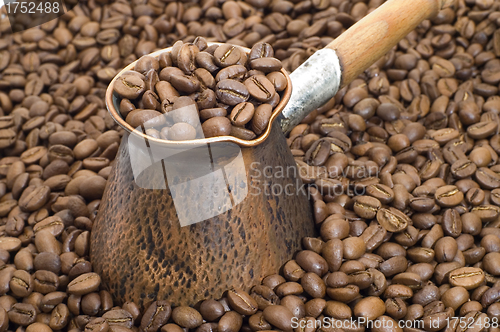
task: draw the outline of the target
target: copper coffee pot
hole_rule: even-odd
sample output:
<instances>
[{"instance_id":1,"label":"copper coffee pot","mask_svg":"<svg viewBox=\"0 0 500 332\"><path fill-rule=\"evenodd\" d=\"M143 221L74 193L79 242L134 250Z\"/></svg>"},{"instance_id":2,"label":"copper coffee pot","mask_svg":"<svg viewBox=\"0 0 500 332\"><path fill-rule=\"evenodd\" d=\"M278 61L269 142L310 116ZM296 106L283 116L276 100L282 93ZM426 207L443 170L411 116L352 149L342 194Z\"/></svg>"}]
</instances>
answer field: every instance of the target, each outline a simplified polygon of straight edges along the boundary
<instances>
[{"instance_id":1,"label":"copper coffee pot","mask_svg":"<svg viewBox=\"0 0 500 332\"><path fill-rule=\"evenodd\" d=\"M301 239L306 236L315 236L315 229L309 202L302 185L294 159L286 144L285 135L307 115L333 97L340 88L348 84L395 45L421 22L436 15L439 10L450 4L453 0L389 0L357 23L323 49L313 55L289 76L282 70L288 80L288 84L265 132L253 141L226 136L176 142L152 138L131 127L119 114L119 97L113 94L113 79L106 92L106 104L112 117L126 132L124 136L92 230L90 255L94 270L102 276L103 283L119 302L133 301L142 305L154 299L167 299L176 304L194 304L203 299L220 297L227 288L239 287L247 290L267 275L274 273L301 248ZM288 188L290 192L277 194L265 188ZM134 68L135 61L117 75ZM164 49L150 55L156 56L170 49Z\"/></svg>"}]
</instances>

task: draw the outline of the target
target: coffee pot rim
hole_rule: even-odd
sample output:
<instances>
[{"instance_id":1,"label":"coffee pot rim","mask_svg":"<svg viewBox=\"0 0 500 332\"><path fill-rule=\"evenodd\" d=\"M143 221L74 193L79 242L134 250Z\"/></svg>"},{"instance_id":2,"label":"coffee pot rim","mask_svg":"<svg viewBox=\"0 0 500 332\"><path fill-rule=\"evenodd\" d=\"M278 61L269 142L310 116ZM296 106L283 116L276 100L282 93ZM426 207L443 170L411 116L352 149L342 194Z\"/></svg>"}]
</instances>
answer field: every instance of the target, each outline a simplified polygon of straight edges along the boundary
<instances>
[{"instance_id":1,"label":"coffee pot rim","mask_svg":"<svg viewBox=\"0 0 500 332\"><path fill-rule=\"evenodd\" d=\"M174 141L156 138L149 136L134 128L123 119L116 106L119 97L113 91L113 86L115 82L123 73L134 69L139 58L125 67L118 73L115 76L109 84L106 91L105 98L106 107L114 121L130 134L132 134L144 139L150 143L154 143L163 146L171 148L185 148L193 145L193 147L212 143L220 143L224 142L237 144L242 147L251 147L259 145L267 139L271 132L274 121L278 118L288 102L290 98L292 90L292 83L290 77L284 68L281 69L281 72L285 77L287 81L287 86L283 93L280 101L271 114L270 120L264 132L256 138L252 140L246 140L231 136L222 136L191 140L179 141ZM153 52L147 55L158 58L162 53L171 51L172 47L168 47ZM237 45L248 54L251 49ZM208 45L221 45L224 43L212 42L207 42Z\"/></svg>"}]
</instances>

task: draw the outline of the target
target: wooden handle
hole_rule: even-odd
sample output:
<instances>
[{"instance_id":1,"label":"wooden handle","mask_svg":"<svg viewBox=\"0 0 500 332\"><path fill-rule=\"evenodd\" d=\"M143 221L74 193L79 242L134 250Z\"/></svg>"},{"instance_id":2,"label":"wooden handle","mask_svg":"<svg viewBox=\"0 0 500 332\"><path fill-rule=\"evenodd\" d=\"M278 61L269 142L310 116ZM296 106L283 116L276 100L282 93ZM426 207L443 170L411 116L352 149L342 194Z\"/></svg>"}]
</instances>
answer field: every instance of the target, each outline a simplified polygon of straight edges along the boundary
<instances>
[{"instance_id":1,"label":"wooden handle","mask_svg":"<svg viewBox=\"0 0 500 332\"><path fill-rule=\"evenodd\" d=\"M423 20L433 17L441 9L449 5L453 1L447 0L389 0L351 27L332 42L325 47L335 50L339 58L342 70L342 76L341 87L348 84L386 53L410 32L416 28Z\"/></svg>"}]
</instances>

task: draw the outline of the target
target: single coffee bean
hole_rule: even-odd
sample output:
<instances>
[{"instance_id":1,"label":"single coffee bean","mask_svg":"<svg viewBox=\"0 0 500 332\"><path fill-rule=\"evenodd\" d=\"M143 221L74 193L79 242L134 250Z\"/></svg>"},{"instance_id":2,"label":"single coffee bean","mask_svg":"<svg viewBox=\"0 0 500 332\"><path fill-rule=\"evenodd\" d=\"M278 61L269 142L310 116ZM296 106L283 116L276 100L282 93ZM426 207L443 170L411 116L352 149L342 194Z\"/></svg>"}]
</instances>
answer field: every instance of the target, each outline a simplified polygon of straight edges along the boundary
<instances>
[{"instance_id":1,"label":"single coffee bean","mask_svg":"<svg viewBox=\"0 0 500 332\"><path fill-rule=\"evenodd\" d=\"M262 102L266 102L270 100L275 94L275 90L273 85L265 76L261 75L256 75L247 79L244 83L247 89L249 94L256 99Z\"/></svg>"},{"instance_id":2,"label":"single coffee bean","mask_svg":"<svg viewBox=\"0 0 500 332\"><path fill-rule=\"evenodd\" d=\"M354 307L353 312L356 317L361 317L372 320L382 315L385 311L385 306L384 302L380 299L376 297L366 297L359 301Z\"/></svg>"},{"instance_id":3,"label":"single coffee bean","mask_svg":"<svg viewBox=\"0 0 500 332\"><path fill-rule=\"evenodd\" d=\"M171 313L171 307L169 302L163 301L154 301L148 308L144 313L143 318L142 316L140 328L144 331L148 332L152 331L156 331L167 322L170 317Z\"/></svg>"},{"instance_id":4,"label":"single coffee bean","mask_svg":"<svg viewBox=\"0 0 500 332\"><path fill-rule=\"evenodd\" d=\"M145 90L145 82L139 77L134 75L125 75L121 76L115 81L114 86L114 91L120 96L124 98L130 99L134 99L139 97Z\"/></svg>"},{"instance_id":5,"label":"single coffee bean","mask_svg":"<svg viewBox=\"0 0 500 332\"><path fill-rule=\"evenodd\" d=\"M215 64L221 67L226 67L237 64L240 60L242 51L239 47L227 44L223 44L223 45L218 46L213 55Z\"/></svg>"},{"instance_id":6,"label":"single coffee bean","mask_svg":"<svg viewBox=\"0 0 500 332\"><path fill-rule=\"evenodd\" d=\"M108 311L101 316L105 319L113 330L116 327L124 327L130 329L134 324L134 319L132 315L132 314L125 310L121 309L115 309Z\"/></svg>"},{"instance_id":7,"label":"single coffee bean","mask_svg":"<svg viewBox=\"0 0 500 332\"><path fill-rule=\"evenodd\" d=\"M269 43L261 42L260 43L256 43L252 48L249 54L249 61L251 61L259 58L268 57L272 57L274 56L274 52L272 47Z\"/></svg>"},{"instance_id":8,"label":"single coffee bean","mask_svg":"<svg viewBox=\"0 0 500 332\"><path fill-rule=\"evenodd\" d=\"M100 276L95 273L87 273L82 275L81 275L69 283L67 289L68 293L78 295L84 295L92 292L97 290L100 284L101 280Z\"/></svg>"},{"instance_id":9,"label":"single coffee bean","mask_svg":"<svg viewBox=\"0 0 500 332\"><path fill-rule=\"evenodd\" d=\"M195 59L196 55L199 51L198 47L193 44L187 43L182 45L177 56L177 63L179 68L186 74L190 74L195 71L196 67Z\"/></svg>"},{"instance_id":10,"label":"single coffee bean","mask_svg":"<svg viewBox=\"0 0 500 332\"><path fill-rule=\"evenodd\" d=\"M161 101L163 102L167 100L169 104L173 104L178 97L179 97L179 93L169 82L165 81L160 81L155 84L155 89Z\"/></svg>"},{"instance_id":11,"label":"single coffee bean","mask_svg":"<svg viewBox=\"0 0 500 332\"><path fill-rule=\"evenodd\" d=\"M285 77L282 73L278 71L275 71L270 73L266 76L269 81L273 84L276 91L284 91L287 86L287 81Z\"/></svg>"},{"instance_id":12,"label":"single coffee bean","mask_svg":"<svg viewBox=\"0 0 500 332\"><path fill-rule=\"evenodd\" d=\"M442 226L444 234L447 235L457 238L461 233L462 231L462 222L461 218L459 214L456 210L451 209L447 209L444 214L443 217Z\"/></svg>"},{"instance_id":13,"label":"single coffee bean","mask_svg":"<svg viewBox=\"0 0 500 332\"><path fill-rule=\"evenodd\" d=\"M297 262L305 271L310 272L314 272L320 276L322 276L327 272L328 268L328 264L326 263L325 259L316 253L308 250L305 250L298 253L296 257Z\"/></svg>"},{"instance_id":14,"label":"single coffee bean","mask_svg":"<svg viewBox=\"0 0 500 332\"><path fill-rule=\"evenodd\" d=\"M203 321L203 319L201 315L198 311L193 308L185 306L181 306L173 309L172 314L172 318L174 322L182 327L189 328L195 328L201 325Z\"/></svg>"},{"instance_id":15,"label":"single coffee bean","mask_svg":"<svg viewBox=\"0 0 500 332\"><path fill-rule=\"evenodd\" d=\"M281 70L282 66L281 61L275 58L271 57L261 57L250 61L250 66L252 69L261 71L265 73L268 73L277 71Z\"/></svg>"},{"instance_id":16,"label":"single coffee bean","mask_svg":"<svg viewBox=\"0 0 500 332\"><path fill-rule=\"evenodd\" d=\"M468 290L474 289L481 285L485 279L485 275L483 270L479 268L469 267L464 267L451 271L448 277L451 285L455 287L463 287Z\"/></svg>"},{"instance_id":17,"label":"single coffee bean","mask_svg":"<svg viewBox=\"0 0 500 332\"><path fill-rule=\"evenodd\" d=\"M156 127L162 127L165 123L165 117L159 112L155 110L150 110L136 109L129 113L125 121L130 124L132 127L137 128L143 126L147 128Z\"/></svg>"},{"instance_id":18,"label":"single coffee bean","mask_svg":"<svg viewBox=\"0 0 500 332\"><path fill-rule=\"evenodd\" d=\"M205 121L202 125L202 129L205 136L206 137L225 136L230 134L232 126L231 127L231 122L228 118L224 117L217 116L209 119Z\"/></svg>"},{"instance_id":19,"label":"single coffee bean","mask_svg":"<svg viewBox=\"0 0 500 332\"><path fill-rule=\"evenodd\" d=\"M35 186L28 186L23 192L19 200L19 204L20 208L26 211L32 212L39 209L49 201L50 189L48 186L33 187Z\"/></svg>"},{"instance_id":20,"label":"single coffee bean","mask_svg":"<svg viewBox=\"0 0 500 332\"><path fill-rule=\"evenodd\" d=\"M247 73L247 68L241 65L234 65L222 69L218 72L215 78L215 81L218 82L225 79L233 79L241 81L243 80Z\"/></svg>"},{"instance_id":21,"label":"single coffee bean","mask_svg":"<svg viewBox=\"0 0 500 332\"><path fill-rule=\"evenodd\" d=\"M205 52L200 52L195 55L195 59L196 63L198 66L207 70L212 73L218 70L219 68L217 64L216 66L216 62L214 57L212 54Z\"/></svg>"},{"instance_id":22,"label":"single coffee bean","mask_svg":"<svg viewBox=\"0 0 500 332\"><path fill-rule=\"evenodd\" d=\"M240 289L232 289L227 292L227 299L232 309L241 314L249 316L255 314L258 309L258 305L256 301L247 293Z\"/></svg>"},{"instance_id":23,"label":"single coffee bean","mask_svg":"<svg viewBox=\"0 0 500 332\"><path fill-rule=\"evenodd\" d=\"M468 135L472 138L477 139L481 139L486 138L495 134L498 126L499 125L495 122L479 122L468 127L467 130Z\"/></svg>"},{"instance_id":24,"label":"single coffee bean","mask_svg":"<svg viewBox=\"0 0 500 332\"><path fill-rule=\"evenodd\" d=\"M475 163L472 162L468 159L459 159L452 164L450 169L453 176L459 179L467 178L475 173L477 168Z\"/></svg>"},{"instance_id":25,"label":"single coffee bean","mask_svg":"<svg viewBox=\"0 0 500 332\"><path fill-rule=\"evenodd\" d=\"M95 319L94 319L88 323L85 327L85 332L91 332L106 331L110 329L108 322L104 318L100 317Z\"/></svg>"},{"instance_id":26,"label":"single coffee bean","mask_svg":"<svg viewBox=\"0 0 500 332\"><path fill-rule=\"evenodd\" d=\"M58 278L56 274L52 272L44 270L37 270L34 275L34 290L39 293L46 294L56 291L59 286L59 282Z\"/></svg>"},{"instance_id":27,"label":"single coffee bean","mask_svg":"<svg viewBox=\"0 0 500 332\"><path fill-rule=\"evenodd\" d=\"M371 219L375 218L378 210L381 206L380 201L373 197L367 196L359 196L357 200L354 202L353 209L360 217L367 219Z\"/></svg>"},{"instance_id":28,"label":"single coffee bean","mask_svg":"<svg viewBox=\"0 0 500 332\"><path fill-rule=\"evenodd\" d=\"M169 129L168 134L168 139L176 141L191 140L196 138L196 130L194 127L187 123L180 122L175 124Z\"/></svg>"},{"instance_id":29,"label":"single coffee bean","mask_svg":"<svg viewBox=\"0 0 500 332\"><path fill-rule=\"evenodd\" d=\"M206 300L201 303L200 308L199 310L204 319L208 321L215 321L219 318L225 313L224 308L218 301L212 300Z\"/></svg>"},{"instance_id":30,"label":"single coffee bean","mask_svg":"<svg viewBox=\"0 0 500 332\"><path fill-rule=\"evenodd\" d=\"M233 125L238 126L243 126L251 120L254 114L255 110L254 105L250 103L246 102L236 105L233 109L229 117Z\"/></svg>"},{"instance_id":31,"label":"single coffee bean","mask_svg":"<svg viewBox=\"0 0 500 332\"><path fill-rule=\"evenodd\" d=\"M145 55L140 58L136 63L134 70L144 75L145 75L152 69L156 71L159 69L160 65L159 61L155 58L151 56L147 55Z\"/></svg>"},{"instance_id":32,"label":"single coffee bean","mask_svg":"<svg viewBox=\"0 0 500 332\"><path fill-rule=\"evenodd\" d=\"M203 121L207 120L213 117L225 117L227 114L227 110L224 108L208 108L200 110L200 119Z\"/></svg>"},{"instance_id":33,"label":"single coffee bean","mask_svg":"<svg viewBox=\"0 0 500 332\"><path fill-rule=\"evenodd\" d=\"M239 331L243 323L243 317L238 313L234 311L228 311L223 315L219 321L217 326L217 330L223 332L232 332Z\"/></svg>"},{"instance_id":34,"label":"single coffee bean","mask_svg":"<svg viewBox=\"0 0 500 332\"><path fill-rule=\"evenodd\" d=\"M209 71L203 68L196 68L198 69L194 70L193 75L199 80L202 87L204 88L208 88L213 89L215 86L216 81L212 75Z\"/></svg>"},{"instance_id":35,"label":"single coffee bean","mask_svg":"<svg viewBox=\"0 0 500 332\"><path fill-rule=\"evenodd\" d=\"M247 101L249 97L249 92L246 86L238 81L229 79L225 79L218 82L215 91L217 96L222 102L232 106L236 105L243 102Z\"/></svg>"},{"instance_id":36,"label":"single coffee bean","mask_svg":"<svg viewBox=\"0 0 500 332\"><path fill-rule=\"evenodd\" d=\"M253 119L252 117L251 125L251 129L258 135L260 135L268 126L272 112L272 107L268 104L262 104L255 109L255 113Z\"/></svg>"},{"instance_id":37,"label":"single coffee bean","mask_svg":"<svg viewBox=\"0 0 500 332\"><path fill-rule=\"evenodd\" d=\"M281 330L290 332L292 329L292 320L293 316L290 310L284 306L280 305L272 305L274 306L269 306L263 310L263 314L265 319L271 324Z\"/></svg>"},{"instance_id":38,"label":"single coffee bean","mask_svg":"<svg viewBox=\"0 0 500 332\"><path fill-rule=\"evenodd\" d=\"M251 130L240 127L234 126L232 126L230 134L238 138L246 140L251 140L255 138L256 136L256 134Z\"/></svg>"},{"instance_id":39,"label":"single coffee bean","mask_svg":"<svg viewBox=\"0 0 500 332\"><path fill-rule=\"evenodd\" d=\"M459 204L463 200L464 196L462 192L455 186L449 185L437 189L435 195L435 199L438 204L443 207L452 207Z\"/></svg>"},{"instance_id":40,"label":"single coffee bean","mask_svg":"<svg viewBox=\"0 0 500 332\"><path fill-rule=\"evenodd\" d=\"M189 76L182 74L173 74L170 78L170 82L173 87L179 91L190 94L196 92L200 87L200 82L197 78L193 76ZM169 68L173 68L171 67L167 67L166 69Z\"/></svg>"},{"instance_id":41,"label":"single coffee bean","mask_svg":"<svg viewBox=\"0 0 500 332\"><path fill-rule=\"evenodd\" d=\"M383 208L379 209L377 213L377 220L383 228L390 232L398 232L402 231L406 229L409 223L410 219L404 214L398 210L391 207L390 209Z\"/></svg>"},{"instance_id":42,"label":"single coffee bean","mask_svg":"<svg viewBox=\"0 0 500 332\"><path fill-rule=\"evenodd\" d=\"M17 270L19 271L15 271L10 282L10 289L16 296L21 297L26 297L32 293L33 289L33 278L28 272L21 270Z\"/></svg>"}]
</instances>

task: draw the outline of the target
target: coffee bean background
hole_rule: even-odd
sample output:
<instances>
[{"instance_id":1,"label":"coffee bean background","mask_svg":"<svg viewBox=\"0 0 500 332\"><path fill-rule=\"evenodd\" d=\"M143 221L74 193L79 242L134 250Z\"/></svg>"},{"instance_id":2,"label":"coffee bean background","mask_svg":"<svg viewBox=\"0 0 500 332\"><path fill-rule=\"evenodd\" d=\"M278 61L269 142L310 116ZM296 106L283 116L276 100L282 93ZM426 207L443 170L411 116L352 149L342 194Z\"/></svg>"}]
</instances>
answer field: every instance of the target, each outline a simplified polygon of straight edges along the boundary
<instances>
[{"instance_id":1,"label":"coffee bean background","mask_svg":"<svg viewBox=\"0 0 500 332\"><path fill-rule=\"evenodd\" d=\"M362 317L382 321L423 320L423 329L405 328L404 332L431 331L464 331L453 316L474 322L500 320L500 134L500 96L500 0L458 0L431 20L422 23L386 55L291 131L288 141L309 191L319 238L303 238L303 249L277 273L246 289L229 289L222 299L208 299L191 307L176 306L176 299L159 299L142 309L133 303L115 303L93 271L88 255L92 224L123 133L106 111L103 100L106 86L121 68L152 51L174 45L176 41L193 42L195 37L249 47L261 41L272 45L275 56L289 72L384 1L308 0L272 0L175 2L158 0L109 1L91 0L79 3L72 12L38 27L12 35L6 16L0 22L0 331L36 332L55 331L98 331L225 332L269 330L292 331L292 317L308 322L328 316L339 321ZM468 330L498 332L496 325ZM133 112L131 104L123 103L121 111ZM206 118L227 116L213 111ZM381 327L370 331L389 331Z\"/></svg>"}]
</instances>

